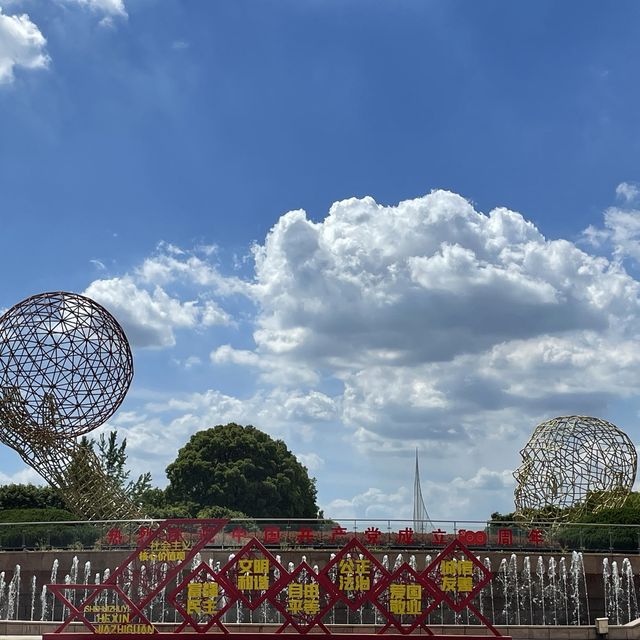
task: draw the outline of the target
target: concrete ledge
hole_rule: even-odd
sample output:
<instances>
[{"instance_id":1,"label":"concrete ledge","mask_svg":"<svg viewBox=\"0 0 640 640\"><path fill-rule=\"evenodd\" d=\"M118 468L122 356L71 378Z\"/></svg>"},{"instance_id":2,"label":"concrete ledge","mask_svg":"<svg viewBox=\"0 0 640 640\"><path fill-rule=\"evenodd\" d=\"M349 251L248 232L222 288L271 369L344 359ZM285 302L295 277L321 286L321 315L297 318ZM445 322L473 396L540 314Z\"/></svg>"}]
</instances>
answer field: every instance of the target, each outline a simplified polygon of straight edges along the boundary
<instances>
[{"instance_id":1,"label":"concrete ledge","mask_svg":"<svg viewBox=\"0 0 640 640\"><path fill-rule=\"evenodd\" d=\"M603 640L596 634L594 626L512 626L497 626L499 634L518 640ZM0 640L42 640L43 634L53 634L61 623L57 622L0 621ZM442 636L451 640L455 638L489 638L493 637L489 631L479 626L450 626L430 625L429 628L434 635ZM326 625L336 640L346 640L354 637L368 640L382 628L378 626L368 625L342 625ZM253 624L227 624L230 636L237 635L239 640L260 636L266 640L268 636L274 634L279 625ZM623 626L610 626L607 640L640 640L640 620ZM73 623L64 630L79 640L87 631L83 624ZM170 623L155 625L162 634L174 631L177 625ZM423 629L411 634L427 640L428 635ZM277 636L281 640L293 636L302 637L296 633L287 633ZM382 636L378 635L374 637L381 638L391 635L397 638L402 636L397 633L386 633ZM181 633L180 638L197 636L199 634ZM213 631L205 635L223 635ZM100 640L100 636L93 634L92 639ZM310 632L315 637L319 634Z\"/></svg>"}]
</instances>

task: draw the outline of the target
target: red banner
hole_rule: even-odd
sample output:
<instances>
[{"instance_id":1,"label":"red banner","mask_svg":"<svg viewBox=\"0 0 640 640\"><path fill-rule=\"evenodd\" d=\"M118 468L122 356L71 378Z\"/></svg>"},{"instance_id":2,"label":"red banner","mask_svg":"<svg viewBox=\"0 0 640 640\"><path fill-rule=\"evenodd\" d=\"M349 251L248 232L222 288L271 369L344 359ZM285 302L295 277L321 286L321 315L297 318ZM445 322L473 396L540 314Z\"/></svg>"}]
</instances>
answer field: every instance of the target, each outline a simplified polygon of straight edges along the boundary
<instances>
[{"instance_id":1,"label":"red banner","mask_svg":"<svg viewBox=\"0 0 640 640\"><path fill-rule=\"evenodd\" d=\"M123 640L153 634L172 637L185 632L205 633L214 631L230 633L223 617L235 606L254 611L268 607L280 617L274 623L276 635L290 628L304 635L314 628L330 636L329 616L339 604L354 612L374 607L385 621L381 624L376 621L377 633L396 632L403 634L421 632L433 635L427 624L428 615L439 605L446 605L456 612L467 609L496 636L501 635L472 603L493 576L459 539L452 540L422 573L405 563L390 573L356 536L347 541L320 571L304 562L288 571L258 539L252 538L221 567L214 568L201 560L200 553L226 524L225 520L166 520L153 529L140 530L138 547L102 585L55 584L48 587L71 614L53 634L44 634L45 640L82 640L85 634L64 632L71 622L81 622L90 636L105 635ZM176 620L172 632L162 631L152 622L154 608L164 606L170 604ZM85 598L77 605L73 594L81 590ZM344 534L337 530L336 538Z\"/></svg>"}]
</instances>

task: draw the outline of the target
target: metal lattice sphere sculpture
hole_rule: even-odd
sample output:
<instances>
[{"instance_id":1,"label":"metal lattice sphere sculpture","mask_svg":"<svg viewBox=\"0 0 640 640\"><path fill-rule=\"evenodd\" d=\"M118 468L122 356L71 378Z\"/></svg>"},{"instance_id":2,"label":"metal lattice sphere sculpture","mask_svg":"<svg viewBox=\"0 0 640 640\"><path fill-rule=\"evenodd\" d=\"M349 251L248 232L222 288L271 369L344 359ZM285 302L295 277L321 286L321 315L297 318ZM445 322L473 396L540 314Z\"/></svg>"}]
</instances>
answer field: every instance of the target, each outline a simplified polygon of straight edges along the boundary
<instances>
[{"instance_id":1,"label":"metal lattice sphere sculpture","mask_svg":"<svg viewBox=\"0 0 640 640\"><path fill-rule=\"evenodd\" d=\"M635 447L627 435L611 423L595 417L575 416L565 416L546 421L537 426L529 441L521 452L523 462L514 474L516 480L515 499L516 513L523 518L545 516L559 519L568 516L566 509L573 506L573 516L587 509L594 511L621 506L629 494L635 480L637 465L637 455Z\"/></svg>"},{"instance_id":2,"label":"metal lattice sphere sculpture","mask_svg":"<svg viewBox=\"0 0 640 640\"><path fill-rule=\"evenodd\" d=\"M111 417L125 397L133 376L132 354L123 330L108 311L87 297L67 292L52 292L33 296L14 306L0 318L0 441L11 447L46 480L61 491L70 509L81 516L94 519L131 518L141 515L118 483L106 475L92 449L77 442L75 438L98 427Z\"/></svg>"},{"instance_id":3,"label":"metal lattice sphere sculpture","mask_svg":"<svg viewBox=\"0 0 640 640\"><path fill-rule=\"evenodd\" d=\"M75 294L56 292L36 295L17 304L0 318L0 387L5 393L17 394L18 402L9 402L5 409L5 416L12 422L20 421L34 429L53 429L58 435L77 436L90 431L104 423L120 405L131 383L133 372L132 354L124 332L110 313L91 299Z\"/></svg>"}]
</instances>

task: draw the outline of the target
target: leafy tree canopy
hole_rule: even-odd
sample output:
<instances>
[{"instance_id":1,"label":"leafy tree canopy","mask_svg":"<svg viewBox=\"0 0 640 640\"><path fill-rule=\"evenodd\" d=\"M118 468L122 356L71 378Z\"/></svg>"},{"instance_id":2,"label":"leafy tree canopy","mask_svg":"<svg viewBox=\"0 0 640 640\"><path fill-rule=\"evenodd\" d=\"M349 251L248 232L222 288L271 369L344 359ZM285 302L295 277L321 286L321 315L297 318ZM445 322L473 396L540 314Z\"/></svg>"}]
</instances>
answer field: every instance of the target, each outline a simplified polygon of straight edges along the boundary
<instances>
[{"instance_id":1,"label":"leafy tree canopy","mask_svg":"<svg viewBox=\"0 0 640 640\"><path fill-rule=\"evenodd\" d=\"M617 507L601 508L600 505L605 501L601 492L593 492L588 494L584 504L562 509L555 507L549 507L528 513L526 520L538 522L557 522L616 524L640 524L640 492L630 492L624 504ZM491 521L510 522L523 522L517 516L515 512L504 514L495 511L491 516Z\"/></svg>"},{"instance_id":2,"label":"leafy tree canopy","mask_svg":"<svg viewBox=\"0 0 640 640\"><path fill-rule=\"evenodd\" d=\"M314 518L318 516L316 497L315 478L309 478L307 470L287 448L283 440L276 440L254 427L230 423L197 432L179 452L175 461L167 467L168 482L167 495L170 501L194 505L198 514L208 507L222 507L254 517L283 517Z\"/></svg>"},{"instance_id":3,"label":"leafy tree canopy","mask_svg":"<svg viewBox=\"0 0 640 640\"><path fill-rule=\"evenodd\" d=\"M70 545L81 545L89 547L94 545L100 534L99 530L94 525L76 525L56 524L59 522L76 520L76 516L67 510L53 507L39 508L8 508L0 511L0 523L24 523L19 526L0 526L0 547L4 549L37 548L64 548ZM23 487L28 485L17 485Z\"/></svg>"},{"instance_id":4,"label":"leafy tree canopy","mask_svg":"<svg viewBox=\"0 0 640 640\"><path fill-rule=\"evenodd\" d=\"M11 509L65 509L65 504L62 498L56 489L48 486L38 486L31 484L10 484L0 486L0 511L4 512Z\"/></svg>"},{"instance_id":5,"label":"leafy tree canopy","mask_svg":"<svg viewBox=\"0 0 640 640\"><path fill-rule=\"evenodd\" d=\"M640 532L640 492L631 492L622 506L602 509L597 506L602 503L602 495L595 493L587 495L586 503L575 509L570 507L551 513L549 509L530 514L530 520L537 522L557 522L554 535L558 542L567 548L577 548L603 551L611 549L624 551L629 550L637 551ZM515 513L503 514L495 512L490 515L493 522L514 522L513 526L523 526L523 522L518 520ZM636 525L632 527L594 527L593 524L610 525ZM558 515L562 518L557 521Z\"/></svg>"},{"instance_id":6,"label":"leafy tree canopy","mask_svg":"<svg viewBox=\"0 0 640 640\"><path fill-rule=\"evenodd\" d=\"M79 444L81 451L86 448L95 452L105 474L119 485L134 502L140 503L143 495L151 487L151 476L149 472L142 474L135 480L129 480L131 471L126 468L127 455L126 451L127 441L125 437L119 445L116 430L110 432L107 437L103 432L97 442L94 438L90 440L84 435Z\"/></svg>"},{"instance_id":7,"label":"leafy tree canopy","mask_svg":"<svg viewBox=\"0 0 640 640\"><path fill-rule=\"evenodd\" d=\"M0 522L7 523L38 522L48 522L71 521L77 520L74 514L65 509L55 508L50 507L48 508L12 508L0 511Z\"/></svg>"}]
</instances>

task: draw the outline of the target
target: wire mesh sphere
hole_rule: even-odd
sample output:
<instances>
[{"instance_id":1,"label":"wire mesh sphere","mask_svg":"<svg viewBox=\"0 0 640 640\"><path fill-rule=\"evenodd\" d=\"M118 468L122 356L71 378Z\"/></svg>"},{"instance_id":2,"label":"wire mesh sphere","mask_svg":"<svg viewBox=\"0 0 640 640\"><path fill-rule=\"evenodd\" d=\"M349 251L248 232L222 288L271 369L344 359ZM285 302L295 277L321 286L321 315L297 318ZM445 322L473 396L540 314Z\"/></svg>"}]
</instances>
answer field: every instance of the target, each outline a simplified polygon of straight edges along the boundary
<instances>
[{"instance_id":1,"label":"wire mesh sphere","mask_svg":"<svg viewBox=\"0 0 640 640\"><path fill-rule=\"evenodd\" d=\"M514 474L516 480L515 503L517 513L524 515L534 512L546 511L550 515L561 518L565 515L559 511L574 506L574 512L588 508L594 511L621 506L629 494L635 480L637 465L637 455L635 447L627 435L613 424L599 418L582 416L563 416L544 422L537 426L525 447L521 450L522 464Z\"/></svg>"},{"instance_id":2,"label":"wire mesh sphere","mask_svg":"<svg viewBox=\"0 0 640 640\"><path fill-rule=\"evenodd\" d=\"M49 430L60 436L77 436L96 428L108 419L123 401L133 376L133 361L130 347L122 328L107 310L88 297L66 292L52 292L35 295L17 304L0 317L0 403L2 414L0 422L17 431Z\"/></svg>"}]
</instances>

